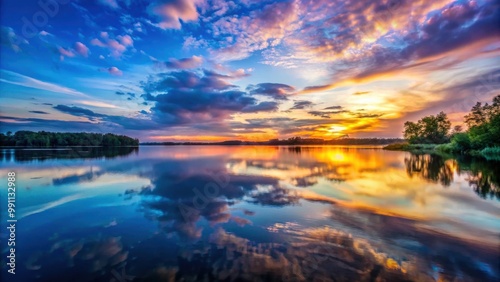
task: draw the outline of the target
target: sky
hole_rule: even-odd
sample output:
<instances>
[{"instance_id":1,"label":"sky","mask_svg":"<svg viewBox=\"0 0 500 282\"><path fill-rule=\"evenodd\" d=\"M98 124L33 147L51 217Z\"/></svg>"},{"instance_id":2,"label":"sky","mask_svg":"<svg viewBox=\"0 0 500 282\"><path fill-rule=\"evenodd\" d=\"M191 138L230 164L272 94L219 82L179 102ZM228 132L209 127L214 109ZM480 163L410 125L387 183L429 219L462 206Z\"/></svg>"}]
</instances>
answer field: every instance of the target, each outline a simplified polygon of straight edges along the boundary
<instances>
[{"instance_id":1,"label":"sky","mask_svg":"<svg viewBox=\"0 0 500 282\"><path fill-rule=\"evenodd\" d=\"M402 137L403 122L444 111L455 125L462 124L464 116L476 102L487 102L500 93L500 5L498 1L388 0L353 1L337 0L289 0L285 1L253 0L31 0L5 1L1 1L0 89L0 131L34 130L125 134L146 141L191 141L264 140L293 137L333 139L347 134L351 137Z\"/></svg>"}]
</instances>

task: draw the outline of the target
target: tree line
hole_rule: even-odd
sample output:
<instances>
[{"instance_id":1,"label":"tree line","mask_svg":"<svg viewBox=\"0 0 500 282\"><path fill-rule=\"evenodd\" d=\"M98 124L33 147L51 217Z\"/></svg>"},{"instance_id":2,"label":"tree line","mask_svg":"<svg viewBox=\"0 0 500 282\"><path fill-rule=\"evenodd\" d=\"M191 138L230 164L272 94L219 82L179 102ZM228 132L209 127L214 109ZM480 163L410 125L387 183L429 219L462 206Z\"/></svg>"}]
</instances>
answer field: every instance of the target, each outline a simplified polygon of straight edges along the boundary
<instances>
[{"instance_id":1,"label":"tree line","mask_svg":"<svg viewBox=\"0 0 500 282\"><path fill-rule=\"evenodd\" d=\"M403 139L397 138L343 138L328 140L312 138L291 137L287 139L274 139L266 141L251 141L231 140L219 142L209 142L211 143L203 142L154 142L142 143L141 145L205 145L270 145L274 146L285 145L386 145L404 141Z\"/></svg>"},{"instance_id":2,"label":"tree line","mask_svg":"<svg viewBox=\"0 0 500 282\"><path fill-rule=\"evenodd\" d=\"M435 148L448 152L466 153L472 151L484 150L487 147L489 152L500 151L500 94L493 98L491 105L488 103L483 104L478 102L474 105L469 113L464 118L464 122L468 129L464 132L461 125L457 125L451 131L451 123L445 113L441 112L435 116L431 115L414 122L407 121L404 125L404 138L411 144L446 144Z\"/></svg>"},{"instance_id":3,"label":"tree line","mask_svg":"<svg viewBox=\"0 0 500 282\"><path fill-rule=\"evenodd\" d=\"M51 132L41 131L37 132L29 131L17 131L16 133L8 132L6 134L0 133L0 146L15 146L38 147L50 147L73 146L98 146L107 147L130 146L139 146L139 140L123 135L117 135L109 133L105 134L93 133L71 133Z\"/></svg>"}]
</instances>

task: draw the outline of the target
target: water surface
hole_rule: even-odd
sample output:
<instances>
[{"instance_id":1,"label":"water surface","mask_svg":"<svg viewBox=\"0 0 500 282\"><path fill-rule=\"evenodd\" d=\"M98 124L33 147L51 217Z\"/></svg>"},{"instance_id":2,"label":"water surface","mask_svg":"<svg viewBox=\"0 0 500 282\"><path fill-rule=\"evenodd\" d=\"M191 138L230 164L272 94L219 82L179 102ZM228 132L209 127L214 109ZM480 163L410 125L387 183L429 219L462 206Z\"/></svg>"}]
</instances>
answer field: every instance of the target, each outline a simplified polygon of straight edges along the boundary
<instances>
[{"instance_id":1,"label":"water surface","mask_svg":"<svg viewBox=\"0 0 500 282\"><path fill-rule=\"evenodd\" d=\"M6 273L6 231L2 227L2 281L160 281L197 281L201 280L248 281L452 281L494 281L500 278L499 264L500 196L500 163L385 151L375 148L335 147L193 146L154 147L109 150L95 148L60 150L2 150L0 154L0 182L6 184L8 171L15 171L17 176L17 263L15 276ZM1 189L2 201L6 201L6 189ZM2 209L2 226L7 222Z\"/></svg>"}]
</instances>

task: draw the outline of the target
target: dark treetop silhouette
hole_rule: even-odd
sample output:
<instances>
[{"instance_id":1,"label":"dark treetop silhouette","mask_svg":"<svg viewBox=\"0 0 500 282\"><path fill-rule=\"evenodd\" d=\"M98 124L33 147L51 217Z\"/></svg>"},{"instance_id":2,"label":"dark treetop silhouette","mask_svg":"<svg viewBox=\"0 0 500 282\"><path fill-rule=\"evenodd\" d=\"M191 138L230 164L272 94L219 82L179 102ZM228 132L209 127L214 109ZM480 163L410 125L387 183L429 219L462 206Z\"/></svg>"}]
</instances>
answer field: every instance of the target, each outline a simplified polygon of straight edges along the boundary
<instances>
[{"instance_id":1,"label":"dark treetop silhouette","mask_svg":"<svg viewBox=\"0 0 500 282\"><path fill-rule=\"evenodd\" d=\"M39 147L49 147L72 146L101 146L106 147L129 146L138 146L139 140L124 135L89 133L69 133L49 132L41 131L37 132L27 131L17 131L13 136L11 132L7 132L7 134L0 133L0 146L16 146Z\"/></svg>"}]
</instances>

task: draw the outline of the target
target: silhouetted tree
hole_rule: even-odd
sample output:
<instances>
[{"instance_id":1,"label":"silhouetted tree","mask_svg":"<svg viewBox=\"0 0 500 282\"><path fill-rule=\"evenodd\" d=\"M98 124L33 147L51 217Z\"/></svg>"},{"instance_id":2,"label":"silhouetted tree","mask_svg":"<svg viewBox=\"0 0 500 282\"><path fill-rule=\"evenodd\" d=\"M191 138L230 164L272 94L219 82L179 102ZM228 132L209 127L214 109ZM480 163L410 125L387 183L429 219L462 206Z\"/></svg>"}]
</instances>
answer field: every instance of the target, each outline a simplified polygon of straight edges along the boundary
<instances>
[{"instance_id":1,"label":"silhouetted tree","mask_svg":"<svg viewBox=\"0 0 500 282\"><path fill-rule=\"evenodd\" d=\"M419 120L415 123L409 121L404 124L404 136L407 141L412 144L422 143L423 144L440 144L445 143L449 141L449 132L451 127L451 123L447 116L444 112L440 112L437 116L427 116Z\"/></svg>"},{"instance_id":2,"label":"silhouetted tree","mask_svg":"<svg viewBox=\"0 0 500 282\"><path fill-rule=\"evenodd\" d=\"M75 146L104 146L108 147L119 146L138 146L140 140L121 135L108 134L86 133L58 133L41 131L37 132L27 131L18 131L13 136L11 132L7 132L7 135L0 133L0 146L18 146L41 147Z\"/></svg>"},{"instance_id":3,"label":"silhouetted tree","mask_svg":"<svg viewBox=\"0 0 500 282\"><path fill-rule=\"evenodd\" d=\"M479 149L489 147L500 146L500 94L493 99L491 106L487 102L483 105L479 102L472 108L470 113L465 116L465 123L469 126L468 135L473 149Z\"/></svg>"}]
</instances>

